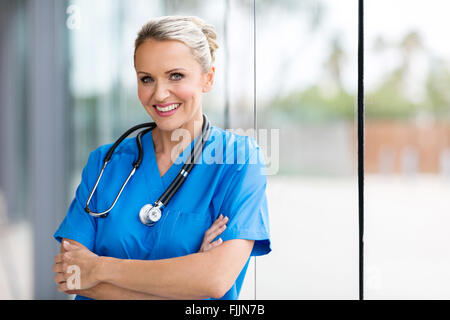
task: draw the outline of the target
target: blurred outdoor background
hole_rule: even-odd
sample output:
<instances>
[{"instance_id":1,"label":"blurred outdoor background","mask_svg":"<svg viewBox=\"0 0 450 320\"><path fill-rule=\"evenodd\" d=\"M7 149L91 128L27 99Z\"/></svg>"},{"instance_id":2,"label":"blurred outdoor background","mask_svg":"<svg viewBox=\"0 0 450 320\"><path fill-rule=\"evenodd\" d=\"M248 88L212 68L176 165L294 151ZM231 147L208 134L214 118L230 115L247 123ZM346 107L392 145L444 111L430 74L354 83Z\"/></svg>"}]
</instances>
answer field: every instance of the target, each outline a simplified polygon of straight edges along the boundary
<instances>
[{"instance_id":1,"label":"blurred outdoor background","mask_svg":"<svg viewBox=\"0 0 450 320\"><path fill-rule=\"evenodd\" d=\"M357 1L307 0L256 0L256 18L252 0L94 0L0 0L0 299L63 299L68 297L56 291L51 268L54 256L60 249L52 235L66 214L90 151L103 144L112 142L131 125L151 121L138 100L133 60L134 40L141 26L152 17L175 14L198 16L216 27L220 46L216 56L216 75L214 89L204 97L203 109L214 125L226 129L250 129L254 127L254 108L256 104L256 126L269 132L257 136L271 168L267 189L271 226L272 253L251 260L240 299L358 299L358 196L357 173ZM448 196L450 191L450 42L446 41L448 2L436 0L365 1L365 299L450 299L450 205Z\"/></svg>"}]
</instances>

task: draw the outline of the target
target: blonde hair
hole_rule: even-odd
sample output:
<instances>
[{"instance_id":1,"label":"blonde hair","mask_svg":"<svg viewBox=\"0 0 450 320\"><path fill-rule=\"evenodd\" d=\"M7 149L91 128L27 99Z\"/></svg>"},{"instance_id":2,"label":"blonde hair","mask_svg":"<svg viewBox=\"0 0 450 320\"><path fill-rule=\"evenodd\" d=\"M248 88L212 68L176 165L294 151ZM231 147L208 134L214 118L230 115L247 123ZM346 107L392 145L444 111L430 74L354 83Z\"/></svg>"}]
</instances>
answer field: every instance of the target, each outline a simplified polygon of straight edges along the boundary
<instances>
[{"instance_id":1,"label":"blonde hair","mask_svg":"<svg viewBox=\"0 0 450 320\"><path fill-rule=\"evenodd\" d=\"M135 41L134 61L136 57L136 52L139 46L148 39L152 39L160 41L169 40L177 40L182 42L190 48L193 55L202 68L203 72L207 72L215 61L215 52L219 46L216 40L217 36L214 26L207 24L201 19L195 16L164 16L152 19L141 28Z\"/></svg>"}]
</instances>

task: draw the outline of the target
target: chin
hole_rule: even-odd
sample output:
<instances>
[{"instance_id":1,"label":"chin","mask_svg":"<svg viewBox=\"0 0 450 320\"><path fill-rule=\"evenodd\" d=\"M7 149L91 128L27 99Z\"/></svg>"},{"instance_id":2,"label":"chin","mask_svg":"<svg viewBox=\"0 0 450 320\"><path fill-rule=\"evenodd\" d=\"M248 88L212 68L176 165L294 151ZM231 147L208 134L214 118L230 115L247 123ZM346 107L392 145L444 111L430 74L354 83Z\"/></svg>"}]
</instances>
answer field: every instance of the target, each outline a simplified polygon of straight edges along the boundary
<instances>
[{"instance_id":1,"label":"chin","mask_svg":"<svg viewBox=\"0 0 450 320\"><path fill-rule=\"evenodd\" d=\"M152 118L157 125L160 130L167 131L172 131L179 128L185 123L183 120L176 117L172 118L163 118L159 117L156 115L157 116L152 117Z\"/></svg>"}]
</instances>

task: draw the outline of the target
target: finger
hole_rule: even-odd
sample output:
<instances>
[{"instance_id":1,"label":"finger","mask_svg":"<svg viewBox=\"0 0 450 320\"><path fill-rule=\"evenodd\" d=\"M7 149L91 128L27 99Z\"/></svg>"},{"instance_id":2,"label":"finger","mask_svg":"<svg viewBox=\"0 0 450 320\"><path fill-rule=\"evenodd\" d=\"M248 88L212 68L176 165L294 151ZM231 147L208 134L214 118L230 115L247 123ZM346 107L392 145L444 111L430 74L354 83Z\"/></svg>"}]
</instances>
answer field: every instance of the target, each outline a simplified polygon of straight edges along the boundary
<instances>
[{"instance_id":1,"label":"finger","mask_svg":"<svg viewBox=\"0 0 450 320\"><path fill-rule=\"evenodd\" d=\"M226 223L228 222L228 217L224 216L221 214L215 221L211 227L206 231L204 236L200 251L206 251L210 249L209 243L213 240L224 231L226 227Z\"/></svg>"},{"instance_id":2,"label":"finger","mask_svg":"<svg viewBox=\"0 0 450 320\"><path fill-rule=\"evenodd\" d=\"M56 284L60 284L66 281L65 276L64 278L64 273L57 273L54 278L54 281Z\"/></svg>"},{"instance_id":3,"label":"finger","mask_svg":"<svg viewBox=\"0 0 450 320\"><path fill-rule=\"evenodd\" d=\"M63 276L66 281L70 279L72 275L72 273L62 273Z\"/></svg>"},{"instance_id":4,"label":"finger","mask_svg":"<svg viewBox=\"0 0 450 320\"><path fill-rule=\"evenodd\" d=\"M206 236L212 240L216 237L210 237L211 234L215 234L217 231L219 229L228 222L228 217L221 218L219 217L213 224L205 233L205 237Z\"/></svg>"},{"instance_id":5,"label":"finger","mask_svg":"<svg viewBox=\"0 0 450 320\"><path fill-rule=\"evenodd\" d=\"M215 237L216 238L220 235L226 230L227 226L228 225L224 225L219 228L217 230L214 235L214 238L212 239L211 239L210 243Z\"/></svg>"},{"instance_id":6,"label":"finger","mask_svg":"<svg viewBox=\"0 0 450 320\"><path fill-rule=\"evenodd\" d=\"M67 265L71 265L74 258L75 256L76 258L76 253L74 252L65 252L62 256L62 261Z\"/></svg>"},{"instance_id":7,"label":"finger","mask_svg":"<svg viewBox=\"0 0 450 320\"><path fill-rule=\"evenodd\" d=\"M223 215L220 215L214 222L210 227L208 230L214 229L216 227L222 224L223 223L223 219L224 219Z\"/></svg>"},{"instance_id":8,"label":"finger","mask_svg":"<svg viewBox=\"0 0 450 320\"><path fill-rule=\"evenodd\" d=\"M67 263L69 259L69 254L66 252L62 254L61 257L61 263Z\"/></svg>"},{"instance_id":9,"label":"finger","mask_svg":"<svg viewBox=\"0 0 450 320\"><path fill-rule=\"evenodd\" d=\"M69 290L68 289L66 282L63 282L65 283L61 283L58 287L58 291L60 292L64 292Z\"/></svg>"},{"instance_id":10,"label":"finger","mask_svg":"<svg viewBox=\"0 0 450 320\"><path fill-rule=\"evenodd\" d=\"M229 217L225 216L223 220L223 223L226 224L228 223L229 219Z\"/></svg>"},{"instance_id":11,"label":"finger","mask_svg":"<svg viewBox=\"0 0 450 320\"><path fill-rule=\"evenodd\" d=\"M210 249L214 248L222 244L223 242L222 238L220 238L215 241L211 243L210 243L209 247L210 245Z\"/></svg>"},{"instance_id":12,"label":"finger","mask_svg":"<svg viewBox=\"0 0 450 320\"><path fill-rule=\"evenodd\" d=\"M64 249L68 251L73 250L77 248L79 248L79 247L72 244L68 241L64 240L66 241L63 241L63 243Z\"/></svg>"},{"instance_id":13,"label":"finger","mask_svg":"<svg viewBox=\"0 0 450 320\"><path fill-rule=\"evenodd\" d=\"M205 236L203 241L206 243L210 243L226 229L226 225L224 225L220 227L219 228L212 231L206 235Z\"/></svg>"},{"instance_id":14,"label":"finger","mask_svg":"<svg viewBox=\"0 0 450 320\"><path fill-rule=\"evenodd\" d=\"M226 228L227 228L226 224L224 224L219 227L213 230L206 236L204 241L205 241L208 243L212 242L216 237L223 233Z\"/></svg>"},{"instance_id":15,"label":"finger","mask_svg":"<svg viewBox=\"0 0 450 320\"><path fill-rule=\"evenodd\" d=\"M57 263L55 264L54 264L52 269L54 273L55 272L66 272L67 268L67 265L64 263Z\"/></svg>"},{"instance_id":16,"label":"finger","mask_svg":"<svg viewBox=\"0 0 450 320\"><path fill-rule=\"evenodd\" d=\"M211 243L208 243L203 246L202 247L200 251L200 252L204 252L212 249L222 244L223 242L223 241L220 237L219 239Z\"/></svg>"},{"instance_id":17,"label":"finger","mask_svg":"<svg viewBox=\"0 0 450 320\"><path fill-rule=\"evenodd\" d=\"M221 217L223 218L218 218L215 222L211 227L212 228L216 228L220 227L228 222L228 217Z\"/></svg>"},{"instance_id":18,"label":"finger","mask_svg":"<svg viewBox=\"0 0 450 320\"><path fill-rule=\"evenodd\" d=\"M61 254L57 254L54 259L54 262L57 263L61 263L63 260L63 255Z\"/></svg>"}]
</instances>

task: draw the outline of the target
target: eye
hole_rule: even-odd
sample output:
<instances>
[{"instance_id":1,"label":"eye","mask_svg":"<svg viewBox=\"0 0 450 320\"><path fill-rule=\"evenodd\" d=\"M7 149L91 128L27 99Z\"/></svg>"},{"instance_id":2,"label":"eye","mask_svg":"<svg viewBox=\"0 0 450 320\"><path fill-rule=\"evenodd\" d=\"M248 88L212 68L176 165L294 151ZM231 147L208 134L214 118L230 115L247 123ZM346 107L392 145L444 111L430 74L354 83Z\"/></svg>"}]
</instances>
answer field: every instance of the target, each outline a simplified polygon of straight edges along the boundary
<instances>
[{"instance_id":1,"label":"eye","mask_svg":"<svg viewBox=\"0 0 450 320\"><path fill-rule=\"evenodd\" d=\"M145 77L140 78L140 81L145 84L149 83L153 80L152 78L148 76L143 76Z\"/></svg>"},{"instance_id":2,"label":"eye","mask_svg":"<svg viewBox=\"0 0 450 320\"><path fill-rule=\"evenodd\" d=\"M184 76L183 74L179 73L172 73L171 76L172 80L181 80Z\"/></svg>"}]
</instances>

